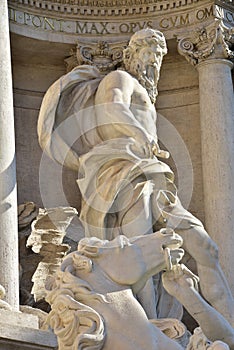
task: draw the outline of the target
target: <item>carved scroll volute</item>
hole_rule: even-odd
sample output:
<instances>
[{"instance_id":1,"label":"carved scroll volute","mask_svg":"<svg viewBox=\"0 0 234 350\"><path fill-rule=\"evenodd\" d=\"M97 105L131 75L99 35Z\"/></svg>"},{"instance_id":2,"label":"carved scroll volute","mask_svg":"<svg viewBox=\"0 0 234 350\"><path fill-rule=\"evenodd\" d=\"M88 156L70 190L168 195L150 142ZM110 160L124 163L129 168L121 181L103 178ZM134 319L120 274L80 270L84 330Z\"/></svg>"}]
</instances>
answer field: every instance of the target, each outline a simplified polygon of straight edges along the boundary
<instances>
[{"instance_id":1,"label":"carved scroll volute","mask_svg":"<svg viewBox=\"0 0 234 350\"><path fill-rule=\"evenodd\" d=\"M233 44L234 40L234 28L228 28L223 25L220 21L215 21L209 25L201 27L195 30L187 36L177 36L178 46L178 51L181 55L185 57L188 62L195 66L199 63L207 59L217 58L232 59L234 58L234 52L230 49Z\"/></svg>"},{"instance_id":2,"label":"carved scroll volute","mask_svg":"<svg viewBox=\"0 0 234 350\"><path fill-rule=\"evenodd\" d=\"M78 65L87 64L96 66L102 73L107 73L115 69L122 64L123 50L126 47L127 43L108 43L104 41L98 41L100 42L86 44L82 43L78 43L76 49L71 51L71 56L65 59L67 66L67 71L69 71Z\"/></svg>"}]
</instances>

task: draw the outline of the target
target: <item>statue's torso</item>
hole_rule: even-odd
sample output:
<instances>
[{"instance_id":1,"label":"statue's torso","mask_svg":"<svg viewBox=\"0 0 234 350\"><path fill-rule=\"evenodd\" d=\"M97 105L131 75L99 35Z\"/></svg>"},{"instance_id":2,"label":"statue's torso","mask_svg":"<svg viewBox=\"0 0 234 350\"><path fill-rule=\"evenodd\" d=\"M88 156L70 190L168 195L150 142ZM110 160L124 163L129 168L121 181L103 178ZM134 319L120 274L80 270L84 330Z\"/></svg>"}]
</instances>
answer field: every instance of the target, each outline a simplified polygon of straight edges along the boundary
<instances>
[{"instance_id":1,"label":"statue's torso","mask_svg":"<svg viewBox=\"0 0 234 350\"><path fill-rule=\"evenodd\" d=\"M104 140L126 136L127 136L126 131L121 134L121 131L118 127L118 131L113 127L111 118L116 113L120 113L117 110L118 107L115 102L113 94L113 99L112 99L110 90L121 90L122 96L122 100L118 101L126 109L122 111L126 115L125 121L130 123L130 115L128 120L127 113L131 113L136 122L140 124L143 129L155 139L157 138L156 131L156 113L155 108L150 99L146 90L138 81L138 80L126 72L120 71L116 71L109 74L103 79L98 88L96 93L95 100L96 111L100 134ZM105 111L105 104L110 104L109 111L109 115ZM116 79L116 85L114 84Z\"/></svg>"}]
</instances>

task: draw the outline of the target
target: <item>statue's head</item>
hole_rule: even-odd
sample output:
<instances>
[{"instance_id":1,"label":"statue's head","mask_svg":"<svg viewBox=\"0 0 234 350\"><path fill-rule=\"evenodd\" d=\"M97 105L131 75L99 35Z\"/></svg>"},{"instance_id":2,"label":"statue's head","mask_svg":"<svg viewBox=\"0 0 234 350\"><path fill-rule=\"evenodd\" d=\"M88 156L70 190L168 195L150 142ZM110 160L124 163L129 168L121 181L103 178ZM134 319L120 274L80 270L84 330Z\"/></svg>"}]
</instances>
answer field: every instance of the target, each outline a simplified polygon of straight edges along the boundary
<instances>
[{"instance_id":1,"label":"statue's head","mask_svg":"<svg viewBox=\"0 0 234 350\"><path fill-rule=\"evenodd\" d=\"M123 60L126 71L127 71L138 79L141 84L145 87L152 101L154 103L157 95L157 85L161 66L163 57L167 53L167 49L166 42L164 36L160 31L148 28L139 31L134 34L130 40L128 47L124 50L123 55Z\"/></svg>"}]
</instances>

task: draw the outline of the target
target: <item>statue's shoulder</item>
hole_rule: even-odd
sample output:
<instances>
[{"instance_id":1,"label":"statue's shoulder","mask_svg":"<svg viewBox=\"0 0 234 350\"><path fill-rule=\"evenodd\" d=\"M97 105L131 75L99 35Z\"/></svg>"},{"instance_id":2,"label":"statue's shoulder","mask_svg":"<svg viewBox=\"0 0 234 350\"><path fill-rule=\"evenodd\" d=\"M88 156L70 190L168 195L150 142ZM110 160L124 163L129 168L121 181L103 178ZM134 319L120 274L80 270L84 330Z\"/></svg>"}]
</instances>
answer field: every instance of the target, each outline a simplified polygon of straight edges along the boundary
<instances>
[{"instance_id":1,"label":"statue's shoulder","mask_svg":"<svg viewBox=\"0 0 234 350\"><path fill-rule=\"evenodd\" d=\"M127 85L130 87L133 83L133 77L127 72L123 70L116 70L107 74L103 79L101 83L103 84L101 85L107 86L107 85L111 87L121 87Z\"/></svg>"},{"instance_id":2,"label":"statue's shoulder","mask_svg":"<svg viewBox=\"0 0 234 350\"><path fill-rule=\"evenodd\" d=\"M128 80L132 79L132 76L127 72L123 70L119 70L121 69L113 71L112 71L106 75L104 79L109 80L117 80L121 79Z\"/></svg>"}]
</instances>

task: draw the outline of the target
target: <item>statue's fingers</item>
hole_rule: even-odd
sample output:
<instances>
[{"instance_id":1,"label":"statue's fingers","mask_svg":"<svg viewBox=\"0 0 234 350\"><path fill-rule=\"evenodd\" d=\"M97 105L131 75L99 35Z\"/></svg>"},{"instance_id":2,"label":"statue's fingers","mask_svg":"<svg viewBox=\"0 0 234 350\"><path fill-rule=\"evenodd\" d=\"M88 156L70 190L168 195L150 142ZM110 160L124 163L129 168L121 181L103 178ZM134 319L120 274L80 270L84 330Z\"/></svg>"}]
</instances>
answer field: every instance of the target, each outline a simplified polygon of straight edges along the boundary
<instances>
[{"instance_id":1,"label":"statue's fingers","mask_svg":"<svg viewBox=\"0 0 234 350\"><path fill-rule=\"evenodd\" d=\"M194 286L197 291L198 289L199 279L200 278L196 275L183 264L181 264L181 269L182 269L184 274L185 274L193 280Z\"/></svg>"},{"instance_id":2,"label":"statue's fingers","mask_svg":"<svg viewBox=\"0 0 234 350\"><path fill-rule=\"evenodd\" d=\"M165 248L167 247L171 249L177 249L182 246L183 242L183 240L179 235L174 233L175 234L168 234L164 235L163 240L163 242L162 247Z\"/></svg>"},{"instance_id":3,"label":"statue's fingers","mask_svg":"<svg viewBox=\"0 0 234 350\"><path fill-rule=\"evenodd\" d=\"M173 266L179 264L179 263L183 257L184 255L184 250L180 248L179 249L175 249L171 250L171 261ZM174 267L173 268L174 270Z\"/></svg>"},{"instance_id":4,"label":"statue's fingers","mask_svg":"<svg viewBox=\"0 0 234 350\"><path fill-rule=\"evenodd\" d=\"M185 274L194 279L198 281L199 283L199 277L196 275L183 264L181 264L181 268Z\"/></svg>"},{"instance_id":5,"label":"statue's fingers","mask_svg":"<svg viewBox=\"0 0 234 350\"><path fill-rule=\"evenodd\" d=\"M176 278L176 279L181 277L183 275L183 271L181 265L182 264L178 264L174 266L173 269L174 274L174 278Z\"/></svg>"},{"instance_id":6,"label":"statue's fingers","mask_svg":"<svg viewBox=\"0 0 234 350\"><path fill-rule=\"evenodd\" d=\"M183 275L183 270L182 272L181 266L178 262L177 264L172 266L174 267L170 270L166 270L163 274L163 278L166 280L174 281Z\"/></svg>"}]
</instances>

